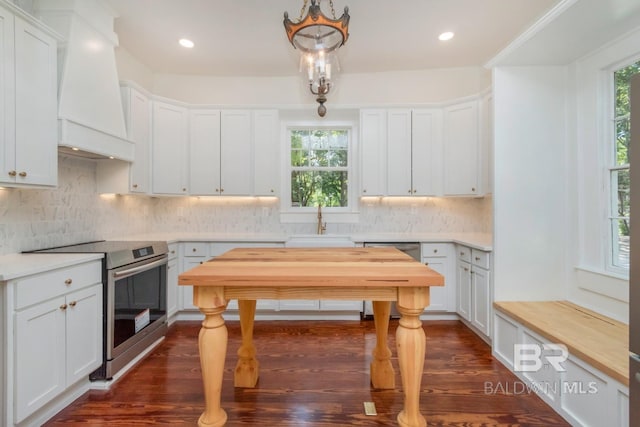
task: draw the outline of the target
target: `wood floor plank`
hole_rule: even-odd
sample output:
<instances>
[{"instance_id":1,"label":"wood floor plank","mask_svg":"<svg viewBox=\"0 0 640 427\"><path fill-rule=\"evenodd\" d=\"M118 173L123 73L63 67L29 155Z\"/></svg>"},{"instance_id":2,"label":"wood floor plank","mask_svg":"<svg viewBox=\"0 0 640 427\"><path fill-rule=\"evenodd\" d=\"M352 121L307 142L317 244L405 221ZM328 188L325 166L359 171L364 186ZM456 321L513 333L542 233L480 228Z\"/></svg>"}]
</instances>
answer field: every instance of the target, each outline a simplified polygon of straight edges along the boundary
<instances>
[{"instance_id":1,"label":"wood floor plank","mask_svg":"<svg viewBox=\"0 0 640 427\"><path fill-rule=\"evenodd\" d=\"M368 371L375 340L373 321L258 321L255 325L254 339L260 363L260 378L256 389L234 389L233 384L233 369L237 360L236 352L241 343L239 322L228 321L229 343L223 383L222 404L229 417L227 426L320 427L351 426L394 426L403 401L395 351L395 333L389 333L390 345L394 354L392 361L397 373L397 390L374 390L370 388ZM566 422L534 394L513 389L522 386L518 379L491 356L490 347L459 321L425 322L427 352L422 382L421 411L430 426L514 425L523 426L569 426ZM195 426L204 402L197 345L200 322L178 322L171 327L164 342L107 391L89 391L51 419L45 426L141 426L146 425ZM378 416L366 416L363 409L363 401L374 401ZM398 320L391 320L390 329L395 332Z\"/></svg>"}]
</instances>

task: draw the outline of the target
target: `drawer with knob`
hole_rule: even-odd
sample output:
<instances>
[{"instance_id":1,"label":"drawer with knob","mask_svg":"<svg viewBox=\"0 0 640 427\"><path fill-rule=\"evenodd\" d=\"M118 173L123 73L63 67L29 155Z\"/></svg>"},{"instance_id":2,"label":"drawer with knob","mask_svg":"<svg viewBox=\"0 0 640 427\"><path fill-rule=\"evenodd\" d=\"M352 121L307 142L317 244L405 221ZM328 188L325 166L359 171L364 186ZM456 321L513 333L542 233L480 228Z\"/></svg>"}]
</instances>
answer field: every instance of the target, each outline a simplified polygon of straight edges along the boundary
<instances>
[{"instance_id":1,"label":"drawer with knob","mask_svg":"<svg viewBox=\"0 0 640 427\"><path fill-rule=\"evenodd\" d=\"M445 243L423 243L421 246L421 255L424 257L446 257L448 254L449 244Z\"/></svg>"},{"instance_id":2,"label":"drawer with knob","mask_svg":"<svg viewBox=\"0 0 640 427\"><path fill-rule=\"evenodd\" d=\"M490 253L474 249L471 249L471 260L472 264L487 270L491 269L490 268Z\"/></svg>"},{"instance_id":3,"label":"drawer with knob","mask_svg":"<svg viewBox=\"0 0 640 427\"><path fill-rule=\"evenodd\" d=\"M102 282L102 264L100 260L88 262L68 267L52 270L47 272L23 277L15 280L16 285L15 298L15 308L18 310L23 308L64 294L73 291Z\"/></svg>"},{"instance_id":4,"label":"drawer with knob","mask_svg":"<svg viewBox=\"0 0 640 427\"><path fill-rule=\"evenodd\" d=\"M208 256L208 243L204 242L188 242L183 245L184 250L183 255L186 257L197 257Z\"/></svg>"}]
</instances>

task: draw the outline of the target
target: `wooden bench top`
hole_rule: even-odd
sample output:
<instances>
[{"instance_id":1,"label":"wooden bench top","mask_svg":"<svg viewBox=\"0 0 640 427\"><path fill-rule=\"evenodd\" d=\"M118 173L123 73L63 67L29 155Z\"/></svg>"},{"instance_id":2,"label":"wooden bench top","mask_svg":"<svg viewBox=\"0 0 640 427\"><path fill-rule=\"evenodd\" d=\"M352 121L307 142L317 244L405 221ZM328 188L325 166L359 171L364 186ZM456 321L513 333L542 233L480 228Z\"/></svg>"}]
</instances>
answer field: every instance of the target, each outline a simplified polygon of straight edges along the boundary
<instances>
[{"instance_id":1,"label":"wooden bench top","mask_svg":"<svg viewBox=\"0 0 640 427\"><path fill-rule=\"evenodd\" d=\"M567 301L535 301L533 302L494 302L495 309L506 314L523 325L554 343L560 343L566 345L571 354L598 369L626 386L629 386L629 329L628 325Z\"/></svg>"}]
</instances>

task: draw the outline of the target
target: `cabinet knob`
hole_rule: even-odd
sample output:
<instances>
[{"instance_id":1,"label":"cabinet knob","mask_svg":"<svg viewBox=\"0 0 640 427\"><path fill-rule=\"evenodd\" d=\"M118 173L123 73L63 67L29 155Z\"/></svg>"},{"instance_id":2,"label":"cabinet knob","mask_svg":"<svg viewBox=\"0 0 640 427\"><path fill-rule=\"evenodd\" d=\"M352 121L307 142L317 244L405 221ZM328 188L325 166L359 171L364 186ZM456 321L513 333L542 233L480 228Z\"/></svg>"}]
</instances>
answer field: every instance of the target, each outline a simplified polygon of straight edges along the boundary
<instances>
[{"instance_id":1,"label":"cabinet knob","mask_svg":"<svg viewBox=\"0 0 640 427\"><path fill-rule=\"evenodd\" d=\"M11 171L9 171L8 174L10 177L15 177L17 174L18 173L14 170Z\"/></svg>"},{"instance_id":2,"label":"cabinet knob","mask_svg":"<svg viewBox=\"0 0 640 427\"><path fill-rule=\"evenodd\" d=\"M182 188L182 191L185 192L188 190L186 188Z\"/></svg>"},{"instance_id":3,"label":"cabinet knob","mask_svg":"<svg viewBox=\"0 0 640 427\"><path fill-rule=\"evenodd\" d=\"M138 184L133 184L132 187L133 188L135 189L138 188Z\"/></svg>"},{"instance_id":4,"label":"cabinet knob","mask_svg":"<svg viewBox=\"0 0 640 427\"><path fill-rule=\"evenodd\" d=\"M27 176L27 173L23 171L18 174L19 176L24 178L25 177Z\"/></svg>"},{"instance_id":5,"label":"cabinet knob","mask_svg":"<svg viewBox=\"0 0 640 427\"><path fill-rule=\"evenodd\" d=\"M59 308L64 311L65 310L67 309L67 304L62 304Z\"/></svg>"},{"instance_id":6,"label":"cabinet knob","mask_svg":"<svg viewBox=\"0 0 640 427\"><path fill-rule=\"evenodd\" d=\"M474 188L473 186L471 189L472 192L475 192L476 190L475 186Z\"/></svg>"},{"instance_id":7,"label":"cabinet knob","mask_svg":"<svg viewBox=\"0 0 640 427\"><path fill-rule=\"evenodd\" d=\"M414 194L418 191L415 189L413 189L412 192Z\"/></svg>"},{"instance_id":8,"label":"cabinet knob","mask_svg":"<svg viewBox=\"0 0 640 427\"><path fill-rule=\"evenodd\" d=\"M72 284L72 280L73 279L69 278L64 281L65 285L70 285Z\"/></svg>"},{"instance_id":9,"label":"cabinet knob","mask_svg":"<svg viewBox=\"0 0 640 427\"><path fill-rule=\"evenodd\" d=\"M464 252L460 252L460 256L464 256L466 254Z\"/></svg>"},{"instance_id":10,"label":"cabinet knob","mask_svg":"<svg viewBox=\"0 0 640 427\"><path fill-rule=\"evenodd\" d=\"M367 190L365 189L363 189L363 193L367 193Z\"/></svg>"},{"instance_id":11,"label":"cabinet knob","mask_svg":"<svg viewBox=\"0 0 640 427\"><path fill-rule=\"evenodd\" d=\"M468 271L470 270L466 267L464 267L464 271Z\"/></svg>"},{"instance_id":12,"label":"cabinet knob","mask_svg":"<svg viewBox=\"0 0 640 427\"><path fill-rule=\"evenodd\" d=\"M434 249L433 252L436 253L438 252L438 249Z\"/></svg>"},{"instance_id":13,"label":"cabinet knob","mask_svg":"<svg viewBox=\"0 0 640 427\"><path fill-rule=\"evenodd\" d=\"M73 301L68 304L72 307L75 307L77 303L77 301Z\"/></svg>"},{"instance_id":14,"label":"cabinet knob","mask_svg":"<svg viewBox=\"0 0 640 427\"><path fill-rule=\"evenodd\" d=\"M481 258L479 257L475 257L476 262L477 261L480 261Z\"/></svg>"},{"instance_id":15,"label":"cabinet knob","mask_svg":"<svg viewBox=\"0 0 640 427\"><path fill-rule=\"evenodd\" d=\"M412 193L412 189L409 189L408 192L410 195Z\"/></svg>"},{"instance_id":16,"label":"cabinet knob","mask_svg":"<svg viewBox=\"0 0 640 427\"><path fill-rule=\"evenodd\" d=\"M224 190L223 188L220 188L220 191L221 193L225 191Z\"/></svg>"},{"instance_id":17,"label":"cabinet knob","mask_svg":"<svg viewBox=\"0 0 640 427\"><path fill-rule=\"evenodd\" d=\"M192 248L192 252L196 252L198 250L196 248Z\"/></svg>"},{"instance_id":18,"label":"cabinet knob","mask_svg":"<svg viewBox=\"0 0 640 427\"><path fill-rule=\"evenodd\" d=\"M216 188L215 190L217 193L220 192L219 188Z\"/></svg>"},{"instance_id":19,"label":"cabinet knob","mask_svg":"<svg viewBox=\"0 0 640 427\"><path fill-rule=\"evenodd\" d=\"M427 266L430 264L427 262L423 263Z\"/></svg>"},{"instance_id":20,"label":"cabinet knob","mask_svg":"<svg viewBox=\"0 0 640 427\"><path fill-rule=\"evenodd\" d=\"M275 190L274 189L270 189L270 193L275 193Z\"/></svg>"}]
</instances>

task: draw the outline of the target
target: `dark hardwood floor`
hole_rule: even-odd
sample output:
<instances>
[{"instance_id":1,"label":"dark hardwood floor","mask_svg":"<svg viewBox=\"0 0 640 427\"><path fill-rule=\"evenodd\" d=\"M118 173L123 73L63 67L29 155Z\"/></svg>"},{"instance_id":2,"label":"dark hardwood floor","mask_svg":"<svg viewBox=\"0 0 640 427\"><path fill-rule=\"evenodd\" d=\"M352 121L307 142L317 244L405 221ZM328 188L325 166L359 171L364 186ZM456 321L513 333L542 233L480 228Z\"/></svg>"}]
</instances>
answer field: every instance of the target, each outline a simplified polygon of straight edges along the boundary
<instances>
[{"instance_id":1,"label":"dark hardwood floor","mask_svg":"<svg viewBox=\"0 0 640 427\"><path fill-rule=\"evenodd\" d=\"M228 321L229 342L223 387L222 404L229 416L227 426L394 426L403 401L398 371L395 390L371 390L367 371L376 337L373 321L256 321L254 336L260 367L260 378L256 389L233 389L233 375L240 339L240 322ZM429 426L568 426L564 420L532 393L527 393L515 376L491 356L490 347L459 321L437 321L424 323L427 340L427 353L422 383L421 410ZM180 322L172 326L163 343L112 386L109 391L89 391L50 420L46 426L136 426L145 425L194 426L203 409L203 397L197 343L200 322ZM364 401L375 401L378 416L366 416L363 410ZM390 344L395 357L395 332L397 321L391 320ZM397 358L392 361L397 372Z\"/></svg>"}]
</instances>

